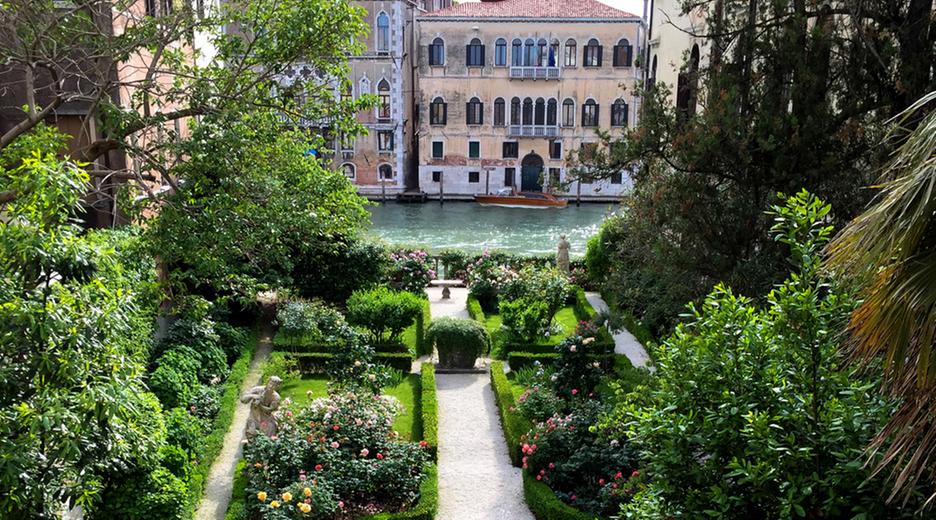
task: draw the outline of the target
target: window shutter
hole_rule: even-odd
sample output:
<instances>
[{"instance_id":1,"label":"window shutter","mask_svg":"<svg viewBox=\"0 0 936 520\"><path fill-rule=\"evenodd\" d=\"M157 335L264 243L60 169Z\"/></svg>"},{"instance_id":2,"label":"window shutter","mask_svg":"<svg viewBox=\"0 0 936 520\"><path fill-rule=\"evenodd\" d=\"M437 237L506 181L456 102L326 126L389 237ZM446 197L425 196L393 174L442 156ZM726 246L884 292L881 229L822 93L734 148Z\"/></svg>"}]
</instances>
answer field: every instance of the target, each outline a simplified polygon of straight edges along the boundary
<instances>
[{"instance_id":1,"label":"window shutter","mask_svg":"<svg viewBox=\"0 0 936 520\"><path fill-rule=\"evenodd\" d=\"M478 65L484 66L485 64L485 47L483 44L480 49L480 64Z\"/></svg>"},{"instance_id":2,"label":"window shutter","mask_svg":"<svg viewBox=\"0 0 936 520\"><path fill-rule=\"evenodd\" d=\"M441 111L443 112L442 117L442 123L443 125L447 124L447 103L443 103L442 106L443 110Z\"/></svg>"},{"instance_id":3,"label":"window shutter","mask_svg":"<svg viewBox=\"0 0 936 520\"><path fill-rule=\"evenodd\" d=\"M471 103L469 102L467 103L466 104L466 108L465 112L466 116L466 124L473 124L472 118Z\"/></svg>"},{"instance_id":4,"label":"window shutter","mask_svg":"<svg viewBox=\"0 0 936 520\"><path fill-rule=\"evenodd\" d=\"M618 57L620 48L617 46L613 47L612 64L613 67L617 67L620 65Z\"/></svg>"},{"instance_id":5,"label":"window shutter","mask_svg":"<svg viewBox=\"0 0 936 520\"><path fill-rule=\"evenodd\" d=\"M626 66L632 66L633 62L633 46L630 46L626 47Z\"/></svg>"},{"instance_id":6,"label":"window shutter","mask_svg":"<svg viewBox=\"0 0 936 520\"><path fill-rule=\"evenodd\" d=\"M479 103L478 118L478 124L484 125L484 103Z\"/></svg>"},{"instance_id":7,"label":"window shutter","mask_svg":"<svg viewBox=\"0 0 936 520\"><path fill-rule=\"evenodd\" d=\"M466 66L470 66L473 65L471 59L471 45L466 45Z\"/></svg>"},{"instance_id":8,"label":"window shutter","mask_svg":"<svg viewBox=\"0 0 936 520\"><path fill-rule=\"evenodd\" d=\"M593 121L595 123L594 126L598 126L598 122L600 121L600 106L596 104L595 107L594 116L595 114Z\"/></svg>"},{"instance_id":9,"label":"window shutter","mask_svg":"<svg viewBox=\"0 0 936 520\"><path fill-rule=\"evenodd\" d=\"M599 45L597 48L597 66L600 67L602 66L603 52L603 46Z\"/></svg>"},{"instance_id":10,"label":"window shutter","mask_svg":"<svg viewBox=\"0 0 936 520\"><path fill-rule=\"evenodd\" d=\"M587 105L583 103L582 106L581 126L586 126L586 109Z\"/></svg>"}]
</instances>

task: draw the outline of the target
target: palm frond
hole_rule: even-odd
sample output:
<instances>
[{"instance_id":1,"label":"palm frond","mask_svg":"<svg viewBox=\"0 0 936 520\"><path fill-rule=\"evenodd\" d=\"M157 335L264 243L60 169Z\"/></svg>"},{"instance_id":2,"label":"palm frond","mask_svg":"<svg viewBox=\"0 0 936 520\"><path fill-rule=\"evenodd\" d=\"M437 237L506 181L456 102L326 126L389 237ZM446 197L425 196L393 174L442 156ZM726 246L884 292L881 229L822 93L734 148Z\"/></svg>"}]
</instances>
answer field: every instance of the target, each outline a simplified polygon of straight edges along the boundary
<instances>
[{"instance_id":1,"label":"palm frond","mask_svg":"<svg viewBox=\"0 0 936 520\"><path fill-rule=\"evenodd\" d=\"M873 441L870 452L879 472L889 470L895 484L890 499L901 496L909 498L920 479L931 470L936 459L936 301L936 110L924 111L936 101L936 92L930 92L895 119L896 129L891 135L904 139L885 168L877 187L880 191L867 211L849 223L827 248L828 265L844 276L858 282L862 288L862 301L849 320L850 337L846 345L851 361L866 362L879 358L884 361L884 384L886 390L902 399L902 406ZM908 130L903 125L923 114L915 129ZM935 492L927 503L936 500Z\"/></svg>"}]
</instances>

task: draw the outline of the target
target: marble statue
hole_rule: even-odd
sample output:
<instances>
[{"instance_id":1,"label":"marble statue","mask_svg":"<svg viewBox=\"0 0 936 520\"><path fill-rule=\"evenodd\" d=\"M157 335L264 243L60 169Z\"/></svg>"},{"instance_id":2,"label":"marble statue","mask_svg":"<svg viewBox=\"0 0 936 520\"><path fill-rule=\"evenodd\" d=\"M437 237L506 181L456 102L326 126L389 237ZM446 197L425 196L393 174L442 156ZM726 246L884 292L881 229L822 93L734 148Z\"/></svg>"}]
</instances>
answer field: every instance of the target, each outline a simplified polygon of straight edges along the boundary
<instances>
[{"instance_id":1,"label":"marble statue","mask_svg":"<svg viewBox=\"0 0 936 520\"><path fill-rule=\"evenodd\" d=\"M277 423L272 414L278 409L281 398L276 391L282 381L278 376L271 376L265 385L258 385L245 392L241 397L241 403L249 403L251 407L246 428L246 432L249 437L262 433L268 436L276 435Z\"/></svg>"},{"instance_id":2,"label":"marble statue","mask_svg":"<svg viewBox=\"0 0 936 520\"><path fill-rule=\"evenodd\" d=\"M569 253L570 245L565 235L561 235L558 243L557 260L557 267L563 272L568 274L570 271L570 260Z\"/></svg>"}]
</instances>

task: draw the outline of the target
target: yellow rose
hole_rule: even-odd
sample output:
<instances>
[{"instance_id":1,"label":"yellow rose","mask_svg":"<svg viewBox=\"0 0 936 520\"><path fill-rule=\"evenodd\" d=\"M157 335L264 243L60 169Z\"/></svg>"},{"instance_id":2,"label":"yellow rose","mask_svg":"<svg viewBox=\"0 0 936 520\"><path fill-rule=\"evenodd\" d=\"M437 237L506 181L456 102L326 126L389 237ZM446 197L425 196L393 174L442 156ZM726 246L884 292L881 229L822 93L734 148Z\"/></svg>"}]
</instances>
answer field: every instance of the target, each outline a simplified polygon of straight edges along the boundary
<instances>
[{"instance_id":1,"label":"yellow rose","mask_svg":"<svg viewBox=\"0 0 936 520\"><path fill-rule=\"evenodd\" d=\"M312 510L310 505L305 503L301 503L300 505L300 509L302 513L308 513Z\"/></svg>"},{"instance_id":2,"label":"yellow rose","mask_svg":"<svg viewBox=\"0 0 936 520\"><path fill-rule=\"evenodd\" d=\"M265 491L261 491L257 493L257 497L261 502L266 501L267 497L267 493Z\"/></svg>"},{"instance_id":3,"label":"yellow rose","mask_svg":"<svg viewBox=\"0 0 936 520\"><path fill-rule=\"evenodd\" d=\"M290 502L292 498L292 496L290 492L285 492L282 494L282 498L284 502Z\"/></svg>"},{"instance_id":4,"label":"yellow rose","mask_svg":"<svg viewBox=\"0 0 936 520\"><path fill-rule=\"evenodd\" d=\"M280 506L280 502L275 500L274 500L270 503L270 507L273 508L277 508Z\"/></svg>"},{"instance_id":5,"label":"yellow rose","mask_svg":"<svg viewBox=\"0 0 936 520\"><path fill-rule=\"evenodd\" d=\"M312 493L311 488L307 487L303 489L303 492L304 496L309 497L313 494Z\"/></svg>"}]
</instances>

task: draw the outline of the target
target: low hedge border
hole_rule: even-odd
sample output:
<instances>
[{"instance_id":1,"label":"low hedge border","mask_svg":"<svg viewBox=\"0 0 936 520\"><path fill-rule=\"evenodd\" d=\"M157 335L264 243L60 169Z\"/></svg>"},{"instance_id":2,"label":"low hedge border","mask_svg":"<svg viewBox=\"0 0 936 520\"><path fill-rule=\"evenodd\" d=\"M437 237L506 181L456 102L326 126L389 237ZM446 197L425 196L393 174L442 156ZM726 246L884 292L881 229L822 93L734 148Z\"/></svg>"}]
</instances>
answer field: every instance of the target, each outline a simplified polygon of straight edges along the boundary
<instances>
[{"instance_id":1,"label":"low hedge border","mask_svg":"<svg viewBox=\"0 0 936 520\"><path fill-rule=\"evenodd\" d=\"M237 462L232 489L232 496L223 520L246 520L247 516L246 507L246 488L247 484L246 465L246 461L242 458Z\"/></svg>"},{"instance_id":2,"label":"low hedge border","mask_svg":"<svg viewBox=\"0 0 936 520\"><path fill-rule=\"evenodd\" d=\"M508 356L507 360L511 370L516 371L531 365L538 361L544 365L552 365L558 356L558 353L540 353L518 352L511 352ZM614 368L616 354L596 354L590 356L600 363L602 369L608 371Z\"/></svg>"},{"instance_id":3,"label":"low hedge border","mask_svg":"<svg viewBox=\"0 0 936 520\"><path fill-rule=\"evenodd\" d=\"M556 353L556 345L527 344L519 343L505 343L503 348L507 355L514 353L545 354ZM604 338L603 336L608 335L607 331L602 330L603 334L599 333L599 336L590 348L597 353L602 354L613 354L615 345L613 341L610 337Z\"/></svg>"},{"instance_id":4,"label":"low hedge border","mask_svg":"<svg viewBox=\"0 0 936 520\"><path fill-rule=\"evenodd\" d=\"M295 359L298 363L300 372L304 374L320 373L326 370L328 362L334 356L329 353L314 352L312 353L301 353L285 352L286 356ZM409 373L412 368L412 356L408 353L399 353L379 352L375 354L374 360L378 362L405 373Z\"/></svg>"},{"instance_id":5,"label":"low hedge border","mask_svg":"<svg viewBox=\"0 0 936 520\"><path fill-rule=\"evenodd\" d=\"M603 520L599 516L581 511L561 501L547 485L537 480L526 471L523 471L523 488L525 500L530 510L538 520Z\"/></svg>"},{"instance_id":6,"label":"low hedge border","mask_svg":"<svg viewBox=\"0 0 936 520\"><path fill-rule=\"evenodd\" d=\"M582 321L588 321L594 318L598 313L587 300L584 289L580 287L575 290L575 295L573 306L573 310L577 318Z\"/></svg>"},{"instance_id":7,"label":"low hedge border","mask_svg":"<svg viewBox=\"0 0 936 520\"><path fill-rule=\"evenodd\" d=\"M426 477L420 485L420 498L416 505L408 510L394 513L380 513L373 515L358 517L357 520L434 520L438 509L438 469L435 464L431 464L426 471Z\"/></svg>"},{"instance_id":8,"label":"low hedge border","mask_svg":"<svg viewBox=\"0 0 936 520\"><path fill-rule=\"evenodd\" d=\"M432 346L427 344L426 337L426 331L431 321L430 305L427 297L423 299L422 313L417 316L416 323L416 357L432 354Z\"/></svg>"},{"instance_id":9,"label":"low hedge border","mask_svg":"<svg viewBox=\"0 0 936 520\"><path fill-rule=\"evenodd\" d=\"M474 296L469 294L467 298L467 311L471 319L478 321L485 324L486 317L478 299Z\"/></svg>"},{"instance_id":10,"label":"low hedge border","mask_svg":"<svg viewBox=\"0 0 936 520\"><path fill-rule=\"evenodd\" d=\"M204 493L207 476L223 445L224 438L230 428L233 419L235 407L242 392L245 380L250 370L250 366L257 344L258 334L255 328L250 335L238 358L232 366L230 374L224 384L225 388L220 401L220 409L213 421L210 433L206 436L203 456L195 467L187 482L189 503L186 518L192 518Z\"/></svg>"},{"instance_id":11,"label":"low hedge border","mask_svg":"<svg viewBox=\"0 0 936 520\"><path fill-rule=\"evenodd\" d=\"M514 411L515 402L510 383L504 372L504 366L502 361L492 361L490 368L491 380L494 393L510 458L513 465L518 467L522 466L521 436L528 432L531 426L528 421Z\"/></svg>"},{"instance_id":12,"label":"low hedge border","mask_svg":"<svg viewBox=\"0 0 936 520\"><path fill-rule=\"evenodd\" d=\"M438 406L435 367L432 363L422 363L420 384L421 394L421 413L423 429L423 440L426 442L434 460L437 460L438 438Z\"/></svg>"}]
</instances>

